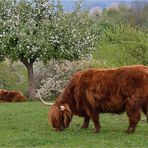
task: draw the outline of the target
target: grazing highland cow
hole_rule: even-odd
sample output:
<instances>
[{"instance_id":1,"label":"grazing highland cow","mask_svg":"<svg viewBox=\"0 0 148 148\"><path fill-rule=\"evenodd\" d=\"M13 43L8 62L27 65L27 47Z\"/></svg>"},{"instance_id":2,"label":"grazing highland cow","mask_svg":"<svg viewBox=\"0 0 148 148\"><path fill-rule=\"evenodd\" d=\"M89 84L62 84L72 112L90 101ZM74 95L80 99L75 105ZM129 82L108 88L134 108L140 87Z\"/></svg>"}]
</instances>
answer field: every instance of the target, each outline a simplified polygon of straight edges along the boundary
<instances>
[{"instance_id":1,"label":"grazing highland cow","mask_svg":"<svg viewBox=\"0 0 148 148\"><path fill-rule=\"evenodd\" d=\"M128 133L133 133L140 118L140 114L141 110L144 112L148 120L148 67L141 65L134 65L132 66L128 66L112 69L90 69L78 72L73 75L68 84L65 88L62 94L58 97L48 113L49 120L53 127L56 131L60 131L68 127L72 119L73 115L77 115L83 117L84 117L84 122L81 128L88 128L90 118L93 122L95 131L96 132L100 131L99 113L112 113L119 114L125 111L129 119L129 125L126 131ZM41 97L39 98L43 101Z\"/></svg>"},{"instance_id":2,"label":"grazing highland cow","mask_svg":"<svg viewBox=\"0 0 148 148\"><path fill-rule=\"evenodd\" d=\"M27 100L25 96L19 91L11 91L0 89L0 102L22 102Z\"/></svg>"}]
</instances>

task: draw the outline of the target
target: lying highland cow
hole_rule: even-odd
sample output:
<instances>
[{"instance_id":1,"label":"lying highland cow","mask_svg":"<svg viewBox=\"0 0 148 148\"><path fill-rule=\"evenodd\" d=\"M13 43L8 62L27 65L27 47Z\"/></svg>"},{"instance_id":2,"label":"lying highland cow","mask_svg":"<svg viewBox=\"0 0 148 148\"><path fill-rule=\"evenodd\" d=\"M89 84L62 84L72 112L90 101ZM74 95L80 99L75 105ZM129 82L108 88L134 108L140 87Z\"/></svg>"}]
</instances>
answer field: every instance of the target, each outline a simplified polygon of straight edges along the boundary
<instances>
[{"instance_id":1,"label":"lying highland cow","mask_svg":"<svg viewBox=\"0 0 148 148\"><path fill-rule=\"evenodd\" d=\"M48 113L49 120L53 127L56 131L60 131L68 127L72 119L73 115L77 115L84 118L84 122L81 128L88 128L90 118L94 124L95 132L98 132L100 130L99 113L114 113L119 114L125 111L129 119L129 125L126 131L128 133L133 133L140 118L141 108L143 112L144 112L148 120L148 67L141 65L134 65L132 66L127 66L114 69L90 69L78 72L73 75L68 84L65 88L62 94L58 97ZM45 103L41 98L40 96L41 102Z\"/></svg>"},{"instance_id":2,"label":"lying highland cow","mask_svg":"<svg viewBox=\"0 0 148 148\"><path fill-rule=\"evenodd\" d=\"M19 91L11 91L0 89L0 102L22 102L27 100L25 96Z\"/></svg>"}]
</instances>

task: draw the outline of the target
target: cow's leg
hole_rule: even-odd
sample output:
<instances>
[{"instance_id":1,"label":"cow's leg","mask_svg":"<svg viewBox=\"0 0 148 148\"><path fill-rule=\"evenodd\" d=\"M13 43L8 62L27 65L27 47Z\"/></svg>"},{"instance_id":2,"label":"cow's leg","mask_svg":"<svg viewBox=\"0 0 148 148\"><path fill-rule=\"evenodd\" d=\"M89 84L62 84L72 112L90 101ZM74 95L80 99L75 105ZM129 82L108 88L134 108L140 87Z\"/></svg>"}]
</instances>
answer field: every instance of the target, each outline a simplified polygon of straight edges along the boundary
<instances>
[{"instance_id":1,"label":"cow's leg","mask_svg":"<svg viewBox=\"0 0 148 148\"><path fill-rule=\"evenodd\" d=\"M135 130L136 126L140 119L140 113L141 107L139 102L137 98L133 96L132 97L128 99L128 101L126 105L126 112L128 116L129 120L129 125L126 131L125 132L129 134L129 133L133 133Z\"/></svg>"},{"instance_id":2,"label":"cow's leg","mask_svg":"<svg viewBox=\"0 0 148 148\"><path fill-rule=\"evenodd\" d=\"M143 106L142 104L142 110L145 115L146 115L146 120L148 124L148 100L147 102L144 102Z\"/></svg>"},{"instance_id":3,"label":"cow's leg","mask_svg":"<svg viewBox=\"0 0 148 148\"><path fill-rule=\"evenodd\" d=\"M148 124L148 102L147 100L146 109L146 118Z\"/></svg>"},{"instance_id":4,"label":"cow's leg","mask_svg":"<svg viewBox=\"0 0 148 148\"><path fill-rule=\"evenodd\" d=\"M95 114L96 113L91 113L90 116L90 118L94 124L94 132L97 132L95 133L99 132L100 128L101 128L99 120L99 117L97 113Z\"/></svg>"},{"instance_id":5,"label":"cow's leg","mask_svg":"<svg viewBox=\"0 0 148 148\"><path fill-rule=\"evenodd\" d=\"M85 117L84 115L84 120L83 124L81 128L88 128L90 119L90 117L86 115Z\"/></svg>"}]
</instances>

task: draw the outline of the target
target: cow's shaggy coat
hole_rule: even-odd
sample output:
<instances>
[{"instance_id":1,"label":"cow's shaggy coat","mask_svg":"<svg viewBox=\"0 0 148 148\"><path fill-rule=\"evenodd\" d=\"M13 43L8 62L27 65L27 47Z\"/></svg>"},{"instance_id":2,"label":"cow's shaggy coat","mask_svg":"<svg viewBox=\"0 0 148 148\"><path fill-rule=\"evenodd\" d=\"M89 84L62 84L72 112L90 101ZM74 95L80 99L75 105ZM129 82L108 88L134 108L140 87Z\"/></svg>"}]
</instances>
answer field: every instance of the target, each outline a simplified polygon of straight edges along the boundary
<instances>
[{"instance_id":1,"label":"cow's shaggy coat","mask_svg":"<svg viewBox=\"0 0 148 148\"><path fill-rule=\"evenodd\" d=\"M63 129L68 127L74 114L83 117L84 117L84 122L81 128L88 128L90 118L93 122L95 131L97 132L100 130L99 113L114 113L119 114L125 111L129 119L129 125L126 131L128 133L133 133L140 118L140 113L142 109L148 119L148 67L141 65L134 65L132 66L128 66L112 69L90 69L78 72L73 75L68 84L65 88L63 92L56 100L54 104L49 111L48 115L50 123L51 123L53 128L57 131L63 130Z\"/></svg>"},{"instance_id":2,"label":"cow's shaggy coat","mask_svg":"<svg viewBox=\"0 0 148 148\"><path fill-rule=\"evenodd\" d=\"M0 90L0 102L22 102L27 100L25 96L19 91L12 91L1 89Z\"/></svg>"}]
</instances>

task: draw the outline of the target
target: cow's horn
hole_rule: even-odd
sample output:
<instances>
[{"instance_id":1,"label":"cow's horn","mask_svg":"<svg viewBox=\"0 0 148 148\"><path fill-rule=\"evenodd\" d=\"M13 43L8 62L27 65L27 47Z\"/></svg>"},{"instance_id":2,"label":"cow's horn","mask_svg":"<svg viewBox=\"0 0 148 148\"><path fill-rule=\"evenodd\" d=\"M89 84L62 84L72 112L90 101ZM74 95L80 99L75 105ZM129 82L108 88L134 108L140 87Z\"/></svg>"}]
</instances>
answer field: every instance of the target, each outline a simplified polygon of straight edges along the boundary
<instances>
[{"instance_id":1,"label":"cow's horn","mask_svg":"<svg viewBox=\"0 0 148 148\"><path fill-rule=\"evenodd\" d=\"M39 99L40 99L42 103L48 106L51 106L55 103L50 103L43 100L41 96L39 89L37 92L38 92Z\"/></svg>"},{"instance_id":2,"label":"cow's horn","mask_svg":"<svg viewBox=\"0 0 148 148\"><path fill-rule=\"evenodd\" d=\"M63 111L65 110L65 107L62 105L60 105L60 110Z\"/></svg>"}]
</instances>

